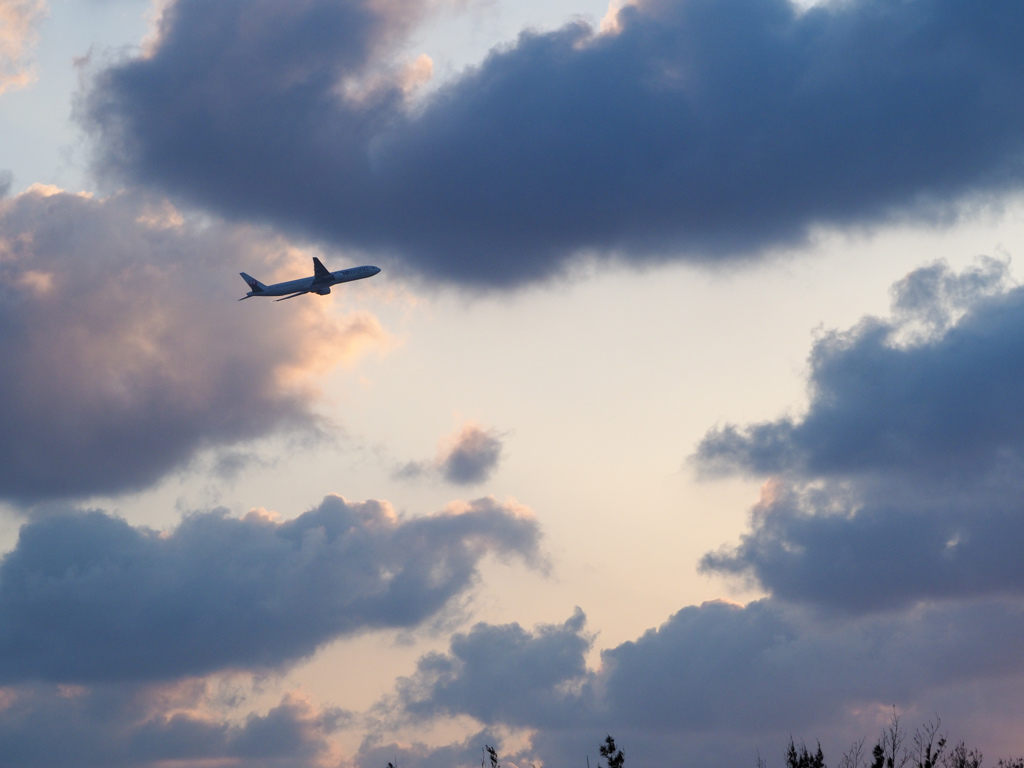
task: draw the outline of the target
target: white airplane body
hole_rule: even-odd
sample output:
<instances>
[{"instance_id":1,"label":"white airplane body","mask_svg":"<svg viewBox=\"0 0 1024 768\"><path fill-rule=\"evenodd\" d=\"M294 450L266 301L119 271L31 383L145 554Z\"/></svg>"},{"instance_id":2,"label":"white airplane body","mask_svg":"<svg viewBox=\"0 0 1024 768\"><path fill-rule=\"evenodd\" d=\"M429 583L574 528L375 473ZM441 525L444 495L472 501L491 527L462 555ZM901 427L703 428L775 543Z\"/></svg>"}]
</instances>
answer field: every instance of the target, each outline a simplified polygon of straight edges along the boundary
<instances>
[{"instance_id":1,"label":"white airplane body","mask_svg":"<svg viewBox=\"0 0 1024 768\"><path fill-rule=\"evenodd\" d=\"M270 285L265 285L246 273L239 273L251 290L240 301L254 296L281 297L278 301L310 293L325 295L329 294L333 285L371 277L382 271L377 266L361 266L333 272L328 271L317 257L313 257L314 276Z\"/></svg>"}]
</instances>

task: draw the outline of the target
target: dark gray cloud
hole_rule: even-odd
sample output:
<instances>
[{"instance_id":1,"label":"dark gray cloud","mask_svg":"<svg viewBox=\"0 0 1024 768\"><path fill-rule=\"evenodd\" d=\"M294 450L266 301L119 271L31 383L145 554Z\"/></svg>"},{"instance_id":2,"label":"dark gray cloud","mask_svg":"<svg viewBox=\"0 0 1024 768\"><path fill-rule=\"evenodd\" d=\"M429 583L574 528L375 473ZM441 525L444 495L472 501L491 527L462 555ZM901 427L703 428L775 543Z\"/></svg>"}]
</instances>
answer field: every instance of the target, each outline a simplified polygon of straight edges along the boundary
<instances>
[{"instance_id":1,"label":"dark gray cloud","mask_svg":"<svg viewBox=\"0 0 1024 768\"><path fill-rule=\"evenodd\" d=\"M487 481L501 460L503 447L502 435L496 431L486 429L470 421L454 433L442 440L437 459L433 461L413 461L405 463L394 472L395 478L403 480L415 480L439 474L445 481L460 485L474 485Z\"/></svg>"},{"instance_id":2,"label":"dark gray cloud","mask_svg":"<svg viewBox=\"0 0 1024 768\"><path fill-rule=\"evenodd\" d=\"M329 736L346 721L346 713L335 709L317 709L299 696L289 695L264 715L252 713L237 722L214 710L208 685L191 681L168 686L103 685L92 687L25 685L1 688L5 708L0 719L0 762L13 768L154 768L172 763L182 765L209 765L212 761L244 768L313 768L330 754Z\"/></svg>"},{"instance_id":3,"label":"dark gray cloud","mask_svg":"<svg viewBox=\"0 0 1024 768\"><path fill-rule=\"evenodd\" d=\"M787 0L646 0L618 12L618 34L599 34L579 21L544 35L530 31L412 106L398 77L380 79L387 47L416 16L417 6L330 0L178 0L167 8L153 55L130 59L98 73L83 103L82 118L98 139L98 168L104 173L157 188L227 215L268 221L333 242L395 256L425 276L464 284L506 286L542 280L579 253L621 253L632 259L716 260L803 241L812 227L876 224L906 217L930 222L948 216L967 198L1019 188L1024 177L1021 88L1024 83L1024 53L1012 31L1024 25L1024 8L1013 0L977 4L968 0L863 0L829 3L803 13Z\"/></svg>"},{"instance_id":4,"label":"dark gray cloud","mask_svg":"<svg viewBox=\"0 0 1024 768\"><path fill-rule=\"evenodd\" d=\"M600 669L586 670L584 662L589 643L579 615L560 628L549 627L530 633L516 626L480 626L454 639L449 654L424 656L415 675L399 686L403 715L441 714L466 714L488 725L527 728L533 732L531 761L566 762L594 751L606 732L613 733L636 763L672 760L684 765L723 763L723 758L752 761L756 747L783 746L780 734L793 733L825 738L855 727L851 736L875 736L876 715L893 706L932 715L931 702L961 700L956 715L978 705L975 694L968 708L963 706L964 696L1000 681L1013 681L1014 691L1024 689L1024 656L1016 639L1024 626L1024 609L1020 602L993 600L935 605L914 613L892 613L838 620L767 598L742 607L717 601L685 608L637 639L602 652Z\"/></svg>"},{"instance_id":5,"label":"dark gray cloud","mask_svg":"<svg viewBox=\"0 0 1024 768\"><path fill-rule=\"evenodd\" d=\"M1001 676L1015 676L1024 671L1024 657L1013 640L1024 619L1021 603L996 601L941 605L913 614L887 614L848 621L833 621L770 599L757 601L743 607L720 602L680 610L662 626L603 654L605 693L619 720L632 728L673 729L683 722L685 730L704 731L808 728L826 724L845 711L873 703L906 706L926 699L933 690Z\"/></svg>"},{"instance_id":6,"label":"dark gray cloud","mask_svg":"<svg viewBox=\"0 0 1024 768\"><path fill-rule=\"evenodd\" d=\"M1005 289L1003 264L988 261L958 277L941 264L914 272L894 288L894 317L890 320L867 318L850 331L830 333L816 344L810 358L810 406L805 416L738 428L732 425L711 431L701 442L694 457L698 467L712 471L745 471L757 474L796 472L803 476L844 477L861 473L917 473L940 477L952 474L962 477L988 473L1003 462L1024 457L1024 402L1016 386L1024 373L1024 288ZM909 343L900 343L907 333L913 335Z\"/></svg>"},{"instance_id":7,"label":"dark gray cloud","mask_svg":"<svg viewBox=\"0 0 1024 768\"><path fill-rule=\"evenodd\" d=\"M0 563L0 681L41 680L64 682L173 678L225 669L272 669L312 654L318 646L338 637L376 628L413 627L437 613L476 582L479 562L486 554L520 558L540 567L538 525L520 509L483 498L432 516L401 520L382 502L351 503L331 495L318 506L292 520L278 523L257 512L238 520L216 512L187 515L176 529L164 533L137 527L98 511L53 516L23 525L17 545Z\"/></svg>"},{"instance_id":8,"label":"dark gray cloud","mask_svg":"<svg viewBox=\"0 0 1024 768\"><path fill-rule=\"evenodd\" d=\"M453 483L464 485L478 484L488 479L500 460L503 446L499 435L492 430L486 430L478 425L470 423L464 426L454 438L453 444L440 461L440 468L446 480Z\"/></svg>"},{"instance_id":9,"label":"dark gray cloud","mask_svg":"<svg viewBox=\"0 0 1024 768\"><path fill-rule=\"evenodd\" d=\"M571 698L560 686L582 679L586 673L585 656L593 640L584 633L585 616L579 608L565 624L537 627L532 634L516 624L498 626L478 624L465 634L452 637L449 654L432 653L418 660L416 676L399 681L399 696L405 712L416 717L468 714L487 724L531 725L543 721L552 726L574 716L572 709L565 707Z\"/></svg>"},{"instance_id":10,"label":"dark gray cloud","mask_svg":"<svg viewBox=\"0 0 1024 768\"><path fill-rule=\"evenodd\" d=\"M0 498L24 503L140 489L189 463L198 452L280 432L315 432L314 399L306 374L385 337L375 318L366 313L333 318L324 304L309 303L279 311L234 301L245 291L238 270L265 275L297 258L287 244L256 230L185 221L166 202L135 192L98 200L41 187L0 202L0 444Z\"/></svg>"},{"instance_id":11,"label":"dark gray cloud","mask_svg":"<svg viewBox=\"0 0 1024 768\"><path fill-rule=\"evenodd\" d=\"M1024 594L1024 568L1020 561L1020 542L1024 537L1024 513L1020 501L1024 488L1023 465L1018 464L1011 475L991 482L929 488L926 483L889 481L872 485L861 481L807 486L776 482L753 512L750 530L743 534L739 543L705 555L699 563L702 571L731 574L755 583L779 598L856 612L905 607L923 600Z\"/></svg>"},{"instance_id":12,"label":"dark gray cloud","mask_svg":"<svg viewBox=\"0 0 1024 768\"><path fill-rule=\"evenodd\" d=\"M711 431L699 445L694 461L706 471L774 474L740 544L703 557L701 568L749 577L777 597L860 611L895 607L921 600L1024 593L1024 573L1014 546L1024 535L1024 404L1019 383L1024 375L1024 288L1009 287L1005 264L986 259L958 276L941 263L918 270L893 287L893 316L887 320L867 318L850 331L830 334L817 343L811 356L810 403L806 415L742 427L728 426Z\"/></svg>"}]
</instances>

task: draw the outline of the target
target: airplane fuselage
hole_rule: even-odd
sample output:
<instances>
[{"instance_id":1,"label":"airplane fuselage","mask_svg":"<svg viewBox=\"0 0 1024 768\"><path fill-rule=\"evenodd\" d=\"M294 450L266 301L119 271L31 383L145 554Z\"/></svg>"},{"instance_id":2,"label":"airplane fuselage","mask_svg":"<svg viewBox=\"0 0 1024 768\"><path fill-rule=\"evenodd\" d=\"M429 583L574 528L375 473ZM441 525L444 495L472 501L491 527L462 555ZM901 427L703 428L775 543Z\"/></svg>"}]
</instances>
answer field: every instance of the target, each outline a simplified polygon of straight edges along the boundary
<instances>
[{"instance_id":1,"label":"airplane fuselage","mask_svg":"<svg viewBox=\"0 0 1024 768\"><path fill-rule=\"evenodd\" d=\"M242 275L251 289L244 298L260 296L273 297L288 297L311 293L325 295L330 293L331 286L347 282L368 278L377 274L382 270L375 266L362 266L330 272L325 269L315 260L318 273L313 276L266 286L243 272Z\"/></svg>"},{"instance_id":2,"label":"airplane fuselage","mask_svg":"<svg viewBox=\"0 0 1024 768\"><path fill-rule=\"evenodd\" d=\"M367 278L380 273L380 268L372 266L363 266L337 271L330 273L330 278L319 278L315 276L284 282L268 286L266 290L254 295L280 296L305 291L316 293L319 288L329 287L336 284Z\"/></svg>"}]
</instances>

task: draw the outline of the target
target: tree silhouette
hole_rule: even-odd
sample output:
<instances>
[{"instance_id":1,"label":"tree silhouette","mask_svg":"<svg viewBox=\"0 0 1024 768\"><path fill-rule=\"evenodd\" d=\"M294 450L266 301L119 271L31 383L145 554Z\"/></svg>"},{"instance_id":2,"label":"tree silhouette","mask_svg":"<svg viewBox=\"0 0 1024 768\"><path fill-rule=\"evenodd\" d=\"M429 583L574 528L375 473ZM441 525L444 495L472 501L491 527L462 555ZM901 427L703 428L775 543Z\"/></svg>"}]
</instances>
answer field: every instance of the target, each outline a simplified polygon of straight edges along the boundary
<instances>
[{"instance_id":1,"label":"tree silhouette","mask_svg":"<svg viewBox=\"0 0 1024 768\"><path fill-rule=\"evenodd\" d=\"M944 768L980 768L982 761L982 753L975 749L968 750L963 741L959 741L949 752L943 760L943 764Z\"/></svg>"},{"instance_id":2,"label":"tree silhouette","mask_svg":"<svg viewBox=\"0 0 1024 768\"><path fill-rule=\"evenodd\" d=\"M889 726L884 729L872 752L873 758L871 768L902 768L911 760L910 756L903 747L906 736L906 731L901 725L899 716L894 706Z\"/></svg>"},{"instance_id":3,"label":"tree silhouette","mask_svg":"<svg viewBox=\"0 0 1024 768\"><path fill-rule=\"evenodd\" d=\"M819 742L815 755L811 754L803 743L797 748L791 736L786 755L786 768L826 768L823 753Z\"/></svg>"},{"instance_id":4,"label":"tree silhouette","mask_svg":"<svg viewBox=\"0 0 1024 768\"><path fill-rule=\"evenodd\" d=\"M617 750L616 743L611 735L607 735L604 743L600 747L600 755L606 760L607 768L623 768L624 762L624 754L621 750Z\"/></svg>"},{"instance_id":5,"label":"tree silhouette","mask_svg":"<svg viewBox=\"0 0 1024 768\"><path fill-rule=\"evenodd\" d=\"M866 768L866 760L864 756L864 743L865 739L861 738L860 740L854 741L849 749L842 756L839 761L838 768Z\"/></svg>"},{"instance_id":6,"label":"tree silhouette","mask_svg":"<svg viewBox=\"0 0 1024 768\"><path fill-rule=\"evenodd\" d=\"M914 760L915 768L935 768L939 763L946 764L945 756L946 738L939 731L941 721L937 716L934 720L927 723L916 731L913 739L915 754Z\"/></svg>"}]
</instances>

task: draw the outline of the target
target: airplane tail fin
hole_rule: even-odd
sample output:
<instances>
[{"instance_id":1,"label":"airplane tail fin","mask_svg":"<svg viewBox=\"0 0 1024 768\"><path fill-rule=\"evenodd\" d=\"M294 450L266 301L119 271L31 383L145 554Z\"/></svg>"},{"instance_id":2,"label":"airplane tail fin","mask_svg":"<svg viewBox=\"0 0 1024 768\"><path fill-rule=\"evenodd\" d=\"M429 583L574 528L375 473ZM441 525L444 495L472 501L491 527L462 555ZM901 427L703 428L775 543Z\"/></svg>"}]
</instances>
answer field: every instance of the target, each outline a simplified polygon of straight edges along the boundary
<instances>
[{"instance_id":1,"label":"airplane tail fin","mask_svg":"<svg viewBox=\"0 0 1024 768\"><path fill-rule=\"evenodd\" d=\"M251 292L254 294L259 294L266 290L267 286L246 273L240 271L240 275L249 287Z\"/></svg>"},{"instance_id":2,"label":"airplane tail fin","mask_svg":"<svg viewBox=\"0 0 1024 768\"><path fill-rule=\"evenodd\" d=\"M328 279L332 277L330 272L315 255L312 259L314 270L314 277L321 280Z\"/></svg>"}]
</instances>

